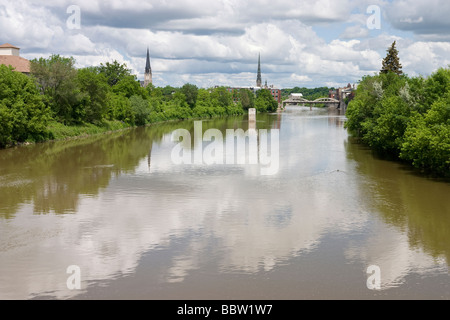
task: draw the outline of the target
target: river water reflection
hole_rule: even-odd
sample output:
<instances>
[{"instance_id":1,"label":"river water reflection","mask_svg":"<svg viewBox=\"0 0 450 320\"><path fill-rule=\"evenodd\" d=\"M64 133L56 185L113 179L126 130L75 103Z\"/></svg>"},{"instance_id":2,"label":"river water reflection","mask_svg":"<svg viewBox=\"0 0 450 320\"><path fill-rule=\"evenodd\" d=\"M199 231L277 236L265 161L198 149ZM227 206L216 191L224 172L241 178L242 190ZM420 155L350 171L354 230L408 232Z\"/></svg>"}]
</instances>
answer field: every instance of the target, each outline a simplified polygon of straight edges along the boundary
<instances>
[{"instance_id":1,"label":"river water reflection","mask_svg":"<svg viewBox=\"0 0 450 320\"><path fill-rule=\"evenodd\" d=\"M331 111L292 107L282 113L257 116L256 129L279 130L279 171L273 175L261 175L260 165L176 165L170 158L175 145L170 134L180 128L194 132L194 121L168 123L85 139L49 143L0 151L0 299L7 299L375 299L379 298L450 299L450 278L448 272L450 253L450 184L419 176L401 164L380 159L350 138L343 127L345 118ZM203 121L203 130L249 129L247 116ZM81 290L67 289L67 268L72 265L79 266L81 273ZM368 267L374 265L380 268L381 291L367 289Z\"/></svg>"}]
</instances>

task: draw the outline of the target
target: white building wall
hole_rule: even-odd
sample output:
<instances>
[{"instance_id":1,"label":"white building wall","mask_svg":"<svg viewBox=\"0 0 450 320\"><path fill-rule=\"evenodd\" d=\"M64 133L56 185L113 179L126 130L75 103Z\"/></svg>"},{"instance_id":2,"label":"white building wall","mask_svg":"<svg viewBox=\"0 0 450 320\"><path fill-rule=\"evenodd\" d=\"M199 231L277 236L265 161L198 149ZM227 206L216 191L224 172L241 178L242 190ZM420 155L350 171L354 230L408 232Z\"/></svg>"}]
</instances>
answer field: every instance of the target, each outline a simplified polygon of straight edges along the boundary
<instances>
[{"instance_id":1,"label":"white building wall","mask_svg":"<svg viewBox=\"0 0 450 320\"><path fill-rule=\"evenodd\" d=\"M0 48L0 55L8 55L19 56L19 49L13 48Z\"/></svg>"}]
</instances>

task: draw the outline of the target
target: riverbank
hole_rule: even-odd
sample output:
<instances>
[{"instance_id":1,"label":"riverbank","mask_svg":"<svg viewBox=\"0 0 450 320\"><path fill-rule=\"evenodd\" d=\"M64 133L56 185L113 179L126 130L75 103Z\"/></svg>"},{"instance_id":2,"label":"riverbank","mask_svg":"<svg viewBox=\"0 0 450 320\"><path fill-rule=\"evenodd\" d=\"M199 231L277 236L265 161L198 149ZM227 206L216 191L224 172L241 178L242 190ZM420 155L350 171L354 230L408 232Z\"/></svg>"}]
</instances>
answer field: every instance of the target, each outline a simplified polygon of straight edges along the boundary
<instances>
[{"instance_id":1,"label":"riverbank","mask_svg":"<svg viewBox=\"0 0 450 320\"><path fill-rule=\"evenodd\" d=\"M450 69L441 68L427 78L410 78L406 76L399 76L393 73L383 74L363 78L358 87L355 98L350 102L346 114L347 118L346 127L352 135L358 138L378 154L407 162L425 174L440 178L450 178Z\"/></svg>"},{"instance_id":2,"label":"riverbank","mask_svg":"<svg viewBox=\"0 0 450 320\"><path fill-rule=\"evenodd\" d=\"M168 86L163 88L150 85L143 88L127 67L116 62L97 67L75 68L75 59L53 55L47 59L42 58L31 61L31 77L15 72L10 68L0 65L0 149L19 145L84 136L119 130L172 120L201 119L210 119L214 117L244 115L249 108L254 108L263 113L277 111L278 104L268 89L258 90L256 93L248 89L231 90L227 87L201 88L188 83L179 88ZM49 83L55 83L50 88Z\"/></svg>"},{"instance_id":3,"label":"riverbank","mask_svg":"<svg viewBox=\"0 0 450 320\"><path fill-rule=\"evenodd\" d=\"M118 131L132 128L134 127L120 121L103 121L102 123L97 125L91 124L85 124L68 126L60 123L56 122L51 123L48 127L49 132L50 140L61 140L73 138L78 138Z\"/></svg>"},{"instance_id":4,"label":"riverbank","mask_svg":"<svg viewBox=\"0 0 450 320\"><path fill-rule=\"evenodd\" d=\"M231 116L233 115L228 115L224 116L213 116L202 118L198 117L186 119L176 119L160 120L145 124L146 125L131 125L121 121L115 120L104 120L99 124L86 123L75 125L65 125L55 121L50 123L47 128L48 130L48 139L37 142L33 141L26 141L26 142L9 145L2 149L6 149L21 146L32 145L38 143L45 143L55 141L60 141L84 138L90 137L103 134L108 134L132 129L136 128L186 120L203 120L218 119Z\"/></svg>"}]
</instances>

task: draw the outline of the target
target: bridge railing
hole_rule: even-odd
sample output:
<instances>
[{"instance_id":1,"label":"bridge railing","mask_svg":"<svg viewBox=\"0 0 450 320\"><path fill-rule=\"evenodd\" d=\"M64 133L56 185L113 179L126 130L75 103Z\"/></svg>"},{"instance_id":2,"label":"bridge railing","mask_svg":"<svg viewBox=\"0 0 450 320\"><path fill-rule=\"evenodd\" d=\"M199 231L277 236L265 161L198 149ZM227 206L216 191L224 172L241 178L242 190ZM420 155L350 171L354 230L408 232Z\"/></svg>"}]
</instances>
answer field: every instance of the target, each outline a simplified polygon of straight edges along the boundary
<instances>
[{"instance_id":1,"label":"bridge railing","mask_svg":"<svg viewBox=\"0 0 450 320\"><path fill-rule=\"evenodd\" d=\"M320 98L313 101L302 98L297 99L293 98L289 98L289 99L283 101L282 103L283 107L287 104L306 104L304 105L311 104L339 104L340 102L341 101L331 98Z\"/></svg>"}]
</instances>

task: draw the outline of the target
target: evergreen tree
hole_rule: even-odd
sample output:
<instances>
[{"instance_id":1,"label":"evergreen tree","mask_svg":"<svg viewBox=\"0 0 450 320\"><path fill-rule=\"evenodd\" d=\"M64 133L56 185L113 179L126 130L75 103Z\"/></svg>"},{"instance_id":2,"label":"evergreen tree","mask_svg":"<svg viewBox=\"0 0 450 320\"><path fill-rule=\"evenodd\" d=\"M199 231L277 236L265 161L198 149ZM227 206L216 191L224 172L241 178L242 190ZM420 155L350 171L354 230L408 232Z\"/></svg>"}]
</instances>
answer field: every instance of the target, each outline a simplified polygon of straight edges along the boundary
<instances>
[{"instance_id":1,"label":"evergreen tree","mask_svg":"<svg viewBox=\"0 0 450 320\"><path fill-rule=\"evenodd\" d=\"M398 75L403 75L402 66L400 63L398 55L398 51L395 46L396 46L396 41L394 41L391 46L387 51L388 52L387 57L383 59L381 73L386 74L384 73L392 72Z\"/></svg>"}]
</instances>

